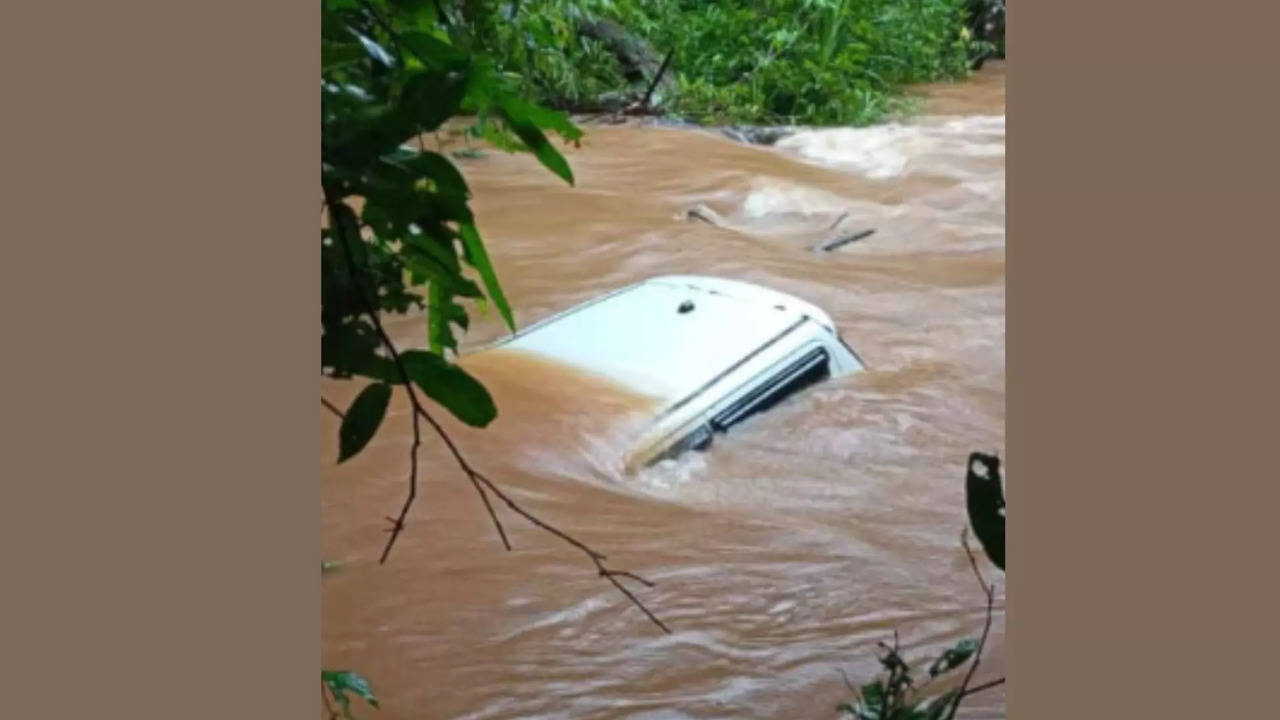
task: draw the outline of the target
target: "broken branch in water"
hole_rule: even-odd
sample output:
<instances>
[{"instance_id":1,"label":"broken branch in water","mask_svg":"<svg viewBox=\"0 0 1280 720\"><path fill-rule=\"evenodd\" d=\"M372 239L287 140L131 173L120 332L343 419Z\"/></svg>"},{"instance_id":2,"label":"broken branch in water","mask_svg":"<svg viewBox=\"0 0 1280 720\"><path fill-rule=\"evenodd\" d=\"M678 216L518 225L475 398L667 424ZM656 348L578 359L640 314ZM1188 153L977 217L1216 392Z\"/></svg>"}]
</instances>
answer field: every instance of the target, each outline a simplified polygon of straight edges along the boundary
<instances>
[{"instance_id":1,"label":"broken branch in water","mask_svg":"<svg viewBox=\"0 0 1280 720\"><path fill-rule=\"evenodd\" d=\"M848 235L842 235L824 241L815 245L811 249L815 252L828 252L842 246L865 238L875 233L876 229L869 229ZM843 216L837 222L837 224L844 219Z\"/></svg>"},{"instance_id":2,"label":"broken branch in water","mask_svg":"<svg viewBox=\"0 0 1280 720\"><path fill-rule=\"evenodd\" d=\"M420 420L425 420L435 431L449 450L480 496L506 550L510 551L512 547L504 528L486 493L491 492L506 504L508 508L533 524L582 551L595 565L600 576L606 579L666 634L672 631L619 581L620 577L630 578L652 588L655 583L629 571L611 569L604 564L606 556L558 528L542 520L521 506L485 476L471 466L443 427L424 407L404 366L398 349L386 331L356 272L355 258L349 243L359 240L349 238L344 224L338 221L334 209L341 201L326 194L326 204L329 209L330 221L345 257L352 285L367 317L371 322L396 367L400 384L406 388L413 410L412 416L413 441L410 451L409 491L397 517L387 519L391 522L390 535L379 561L384 564L404 525L406 516L416 497L418 468L417 451L421 443ZM322 397L322 403L336 413L341 413Z\"/></svg>"},{"instance_id":3,"label":"broken branch in water","mask_svg":"<svg viewBox=\"0 0 1280 720\"><path fill-rule=\"evenodd\" d=\"M721 215L706 205L700 203L686 210L685 215L685 220L700 220L716 227L726 227L728 223Z\"/></svg>"}]
</instances>

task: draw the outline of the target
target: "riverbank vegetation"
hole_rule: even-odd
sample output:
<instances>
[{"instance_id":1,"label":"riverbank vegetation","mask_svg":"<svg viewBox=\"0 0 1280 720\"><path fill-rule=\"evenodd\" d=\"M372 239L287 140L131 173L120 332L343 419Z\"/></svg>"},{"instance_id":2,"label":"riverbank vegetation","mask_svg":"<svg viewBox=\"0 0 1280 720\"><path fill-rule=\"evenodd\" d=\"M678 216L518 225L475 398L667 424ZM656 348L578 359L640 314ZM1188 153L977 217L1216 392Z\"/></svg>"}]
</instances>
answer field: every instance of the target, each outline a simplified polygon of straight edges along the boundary
<instances>
[{"instance_id":1,"label":"riverbank vegetation","mask_svg":"<svg viewBox=\"0 0 1280 720\"><path fill-rule=\"evenodd\" d=\"M442 5L454 41L491 56L525 95L550 106L575 112L638 110L704 123L798 124L869 124L911 107L903 91L908 84L964 78L981 59L1003 53L1003 0L782 0L707 2L688 0L606 0L526 2L476 1Z\"/></svg>"}]
</instances>

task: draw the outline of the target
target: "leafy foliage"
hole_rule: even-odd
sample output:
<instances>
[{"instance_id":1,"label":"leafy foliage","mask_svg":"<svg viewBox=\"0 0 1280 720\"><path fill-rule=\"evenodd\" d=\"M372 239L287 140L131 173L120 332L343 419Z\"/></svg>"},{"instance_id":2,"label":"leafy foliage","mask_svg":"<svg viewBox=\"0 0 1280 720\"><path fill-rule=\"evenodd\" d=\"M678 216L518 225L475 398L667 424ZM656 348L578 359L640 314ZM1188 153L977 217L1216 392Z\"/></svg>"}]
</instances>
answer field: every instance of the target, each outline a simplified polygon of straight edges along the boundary
<instances>
[{"instance_id":1,"label":"leafy foliage","mask_svg":"<svg viewBox=\"0 0 1280 720\"><path fill-rule=\"evenodd\" d=\"M865 125L908 107L897 93L904 84L963 77L968 73L969 46L963 0L935 0L908 2L897 0L767 0L760 2L693 3L670 0L653 4L658 20L654 29L659 47L675 47L680 79L679 110L694 117L719 121Z\"/></svg>"},{"instance_id":2,"label":"leafy foliage","mask_svg":"<svg viewBox=\"0 0 1280 720\"><path fill-rule=\"evenodd\" d=\"M906 84L966 77L974 61L1003 52L1003 0L734 0L712 3L689 0L603 0L523 2L473 1L441 4L460 45L488 54L520 93L556 108L581 110L620 109L626 99L636 100L652 77L653 67L642 71L619 48L584 30L584 23L602 20L618 22L627 36L621 47L644 45L663 54L674 51L675 94L664 102L665 110L697 121L804 124L868 124L913 106L900 92ZM481 121L470 132L486 138L491 132Z\"/></svg>"},{"instance_id":3,"label":"leafy foliage","mask_svg":"<svg viewBox=\"0 0 1280 720\"><path fill-rule=\"evenodd\" d=\"M322 187L327 219L321 233L321 373L332 378L364 377L373 380L346 411L340 434L342 460L352 457L366 445L382 422L392 385L413 383L465 423L483 427L497 415L492 400L481 384L447 359L446 352L458 350L456 334L469 328L469 303L489 302L512 330L514 318L470 209L470 189L450 159L422 148L421 138L459 114L475 118L470 131L500 140L504 148L529 152L554 173L572 184L574 175L544 130L575 142L581 134L563 115L524 101L490 58L474 51L470 36L436 13L436 3L419 0L322 0ZM376 317L384 313L403 313L425 311L427 351L409 351L396 359Z\"/></svg>"},{"instance_id":4,"label":"leafy foliage","mask_svg":"<svg viewBox=\"0 0 1280 720\"><path fill-rule=\"evenodd\" d=\"M326 221L321 228L321 374L333 378L372 379L345 414L322 397L322 404L344 418L340 434L342 460L364 448L382 423L392 387L399 385L407 391L413 440L409 449L408 493L392 525L379 562L386 561L417 495L422 422L437 434L473 486L508 551L512 547L491 499L585 554L597 571L665 633L671 630L621 582L622 578L650 587L654 584L634 572L607 567L603 554L527 510L467 461L421 398L430 398L468 425L485 427L498 413L486 388L447 357L458 348L455 330L469 327L468 302L483 312L491 304L513 331L514 317L472 213L467 183L449 159L422 146L423 133L434 133L456 116L470 117L461 133L485 138L500 148L529 152L551 171L572 185L573 173L548 133L576 143L581 134L565 115L525 100L482 47L478 21L490 21L494 6L481 0L459 4L424 0L322 0L322 193ZM415 310L426 311L426 350L400 348L383 326L383 314L403 314Z\"/></svg>"},{"instance_id":5,"label":"leafy foliage","mask_svg":"<svg viewBox=\"0 0 1280 720\"><path fill-rule=\"evenodd\" d=\"M467 21L473 42L495 55L504 71L518 76L526 93L561 108L593 108L607 95L625 94L651 78L628 77L628 70L604 44L579 31L584 18L599 17L614 20L656 49L674 52L678 92L666 108L674 113L701 121L828 124L867 124L910 106L899 93L904 84L965 77L972 59L990 50L975 38L968 19L975 0L775 0L707 3L689 0L589 0L585 2L465 3L471 10Z\"/></svg>"},{"instance_id":6,"label":"leafy foliage","mask_svg":"<svg viewBox=\"0 0 1280 720\"><path fill-rule=\"evenodd\" d=\"M341 716L349 720L356 720L351 711L351 693L357 696L375 708L379 708L379 701L373 693L367 680L356 673L349 671L336 671L322 670L321 677L322 685L333 697L340 707Z\"/></svg>"},{"instance_id":7,"label":"leafy foliage","mask_svg":"<svg viewBox=\"0 0 1280 720\"><path fill-rule=\"evenodd\" d=\"M625 87L628 81L618 61L599 40L581 35L578 24L593 10L604 10L610 3L595 1L543 0L539 2L496 2L492 0L472 0L468 2L442 3L451 26L467 45L493 57L519 94L554 107L574 108L592 104L598 96Z\"/></svg>"},{"instance_id":8,"label":"leafy foliage","mask_svg":"<svg viewBox=\"0 0 1280 720\"><path fill-rule=\"evenodd\" d=\"M980 66L984 60L992 57L1005 58L1005 22L1006 0L968 0L966 9L969 32L973 39L973 48L971 52L975 66Z\"/></svg>"},{"instance_id":9,"label":"leafy foliage","mask_svg":"<svg viewBox=\"0 0 1280 720\"><path fill-rule=\"evenodd\" d=\"M402 361L409 378L429 396L448 409L463 422L476 427L484 427L496 417L496 408L492 399L483 386L459 367L449 363L439 355L419 350L413 350L402 353Z\"/></svg>"},{"instance_id":10,"label":"leafy foliage","mask_svg":"<svg viewBox=\"0 0 1280 720\"><path fill-rule=\"evenodd\" d=\"M855 701L838 704L836 710L859 720L939 720L947 715L959 689L950 691L934 697L920 697L919 691L925 683L917 685L909 663L901 656L895 635L894 644L879 643L884 653L877 657L887 675L865 684L855 690ZM958 668L978 650L978 640L965 639L946 651L928 667L929 680Z\"/></svg>"}]
</instances>

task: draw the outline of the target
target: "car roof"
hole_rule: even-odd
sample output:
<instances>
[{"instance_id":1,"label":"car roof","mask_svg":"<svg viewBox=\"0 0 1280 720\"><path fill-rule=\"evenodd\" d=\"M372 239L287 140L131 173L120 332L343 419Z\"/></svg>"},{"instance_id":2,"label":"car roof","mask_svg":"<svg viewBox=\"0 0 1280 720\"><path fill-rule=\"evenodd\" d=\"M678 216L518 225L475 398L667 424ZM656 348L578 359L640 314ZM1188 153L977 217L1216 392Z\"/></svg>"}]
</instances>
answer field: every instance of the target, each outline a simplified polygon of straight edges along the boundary
<instances>
[{"instance_id":1,"label":"car roof","mask_svg":"<svg viewBox=\"0 0 1280 720\"><path fill-rule=\"evenodd\" d=\"M830 319L821 310L792 296L739 281L691 275L659 276L614 292L538 323L502 342L498 347L537 353L591 373L595 373L656 398L673 401L689 396L739 361L798 325L811 321L834 334Z\"/></svg>"}]
</instances>

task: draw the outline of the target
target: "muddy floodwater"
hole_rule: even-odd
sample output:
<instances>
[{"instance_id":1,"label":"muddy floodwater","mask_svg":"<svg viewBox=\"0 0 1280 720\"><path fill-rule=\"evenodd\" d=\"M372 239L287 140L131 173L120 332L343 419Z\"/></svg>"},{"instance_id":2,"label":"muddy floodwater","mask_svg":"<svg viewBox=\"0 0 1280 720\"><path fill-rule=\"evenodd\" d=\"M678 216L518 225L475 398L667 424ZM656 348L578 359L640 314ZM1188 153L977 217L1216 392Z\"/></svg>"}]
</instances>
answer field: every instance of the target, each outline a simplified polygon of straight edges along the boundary
<instances>
[{"instance_id":1,"label":"muddy floodwater","mask_svg":"<svg viewBox=\"0 0 1280 720\"><path fill-rule=\"evenodd\" d=\"M533 512L607 554L610 565L640 573L657 584L634 591L673 631L665 635L602 578L584 554L499 508L515 550L506 553L474 489L433 436L423 438L419 498L386 565L378 565L389 515L396 514L405 496L411 431L405 398L395 397L383 430L360 456L337 467L337 418L322 416L322 542L324 559L345 564L322 578L324 668L354 669L368 678L383 704L364 718L835 718L834 705L850 698L838 669L857 682L876 673L875 644L897 630L908 659L924 658L982 630L986 605L958 539L966 523L963 482L966 456L975 449L1005 454L1005 134L1003 65L991 63L970 82L921 89L925 112L906 121L865 128L802 131L768 147L736 143L715 131L587 124L581 147L565 151L578 182L571 188L526 156L493 152L457 162L474 191L474 209L520 326L654 274L691 273L741 279L791 293L826 309L870 370L819 384L734 428L708 448L627 476L620 457L654 401L592 377L516 353L482 353L464 361L495 395L500 417L485 431L448 426L471 462ZM998 608L975 684L1005 675L1003 579L995 572ZM874 234L823 255L809 250L841 216L840 230L875 229ZM1003 717L1003 687L967 698L962 717ZM406 347L426 345L422 318L389 319L388 329ZM501 337L505 331L490 312L464 337L464 353ZM325 381L324 395L345 408L358 387ZM724 219L721 226L686 219L684 211L701 203Z\"/></svg>"}]
</instances>

